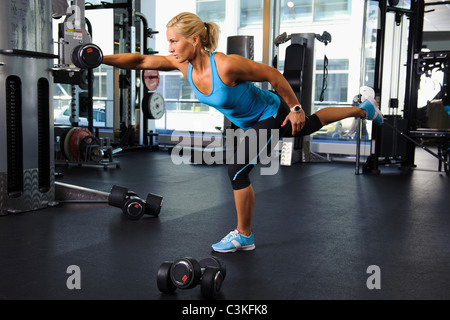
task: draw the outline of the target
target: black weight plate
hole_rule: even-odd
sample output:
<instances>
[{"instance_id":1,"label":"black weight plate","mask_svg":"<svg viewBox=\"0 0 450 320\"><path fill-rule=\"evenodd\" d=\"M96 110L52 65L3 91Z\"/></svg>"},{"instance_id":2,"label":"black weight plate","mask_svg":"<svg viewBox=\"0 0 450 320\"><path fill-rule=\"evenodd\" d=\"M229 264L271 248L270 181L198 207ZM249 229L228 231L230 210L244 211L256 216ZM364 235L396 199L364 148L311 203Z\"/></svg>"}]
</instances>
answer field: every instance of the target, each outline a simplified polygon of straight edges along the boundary
<instances>
[{"instance_id":1,"label":"black weight plate","mask_svg":"<svg viewBox=\"0 0 450 320\"><path fill-rule=\"evenodd\" d=\"M202 269L206 269L208 267L214 267L220 269L220 270L222 273L222 280L224 280L226 276L226 265L219 259L215 257L207 257L209 258L202 259L199 263Z\"/></svg>"},{"instance_id":2,"label":"black weight plate","mask_svg":"<svg viewBox=\"0 0 450 320\"><path fill-rule=\"evenodd\" d=\"M103 153L101 149L101 147L93 147L95 148L91 148L90 156L90 160L97 163L101 161L103 158Z\"/></svg>"},{"instance_id":3,"label":"black weight plate","mask_svg":"<svg viewBox=\"0 0 450 320\"><path fill-rule=\"evenodd\" d=\"M146 202L147 210L148 208L147 214L155 216L159 216L163 203L163 197L158 195L152 194L148 194L147 199L146 197Z\"/></svg>"},{"instance_id":4,"label":"black weight plate","mask_svg":"<svg viewBox=\"0 0 450 320\"><path fill-rule=\"evenodd\" d=\"M204 297L209 298L215 298L220 291L223 280L223 277L220 269L213 267L207 267L204 272L202 277L201 284L201 292Z\"/></svg>"},{"instance_id":5,"label":"black weight plate","mask_svg":"<svg viewBox=\"0 0 450 320\"><path fill-rule=\"evenodd\" d=\"M128 193L128 189L120 186L114 185L111 190L109 195L108 200L109 205L116 207L122 208L126 194Z\"/></svg>"},{"instance_id":6,"label":"black weight plate","mask_svg":"<svg viewBox=\"0 0 450 320\"><path fill-rule=\"evenodd\" d=\"M145 116L149 119L159 119L163 117L165 113L165 104L164 97L158 92L146 92L145 94L144 92L144 97L142 103L142 109Z\"/></svg>"},{"instance_id":7,"label":"black weight plate","mask_svg":"<svg viewBox=\"0 0 450 320\"><path fill-rule=\"evenodd\" d=\"M188 289L192 288L197 285L201 277L201 268L199 264L195 259L191 258L184 258L178 260L174 262L171 268L170 275L171 279L173 283L177 288L184 289Z\"/></svg>"},{"instance_id":8,"label":"black weight plate","mask_svg":"<svg viewBox=\"0 0 450 320\"><path fill-rule=\"evenodd\" d=\"M164 293L172 293L176 290L176 286L172 283L170 276L170 271L172 264L171 262L163 262L158 270L157 277L157 285L159 290Z\"/></svg>"},{"instance_id":9,"label":"black weight plate","mask_svg":"<svg viewBox=\"0 0 450 320\"><path fill-rule=\"evenodd\" d=\"M103 58L103 54L101 49L95 44L90 43L88 44L76 46L73 50L72 55L72 61L75 66L81 69L90 69L97 68L102 62Z\"/></svg>"},{"instance_id":10,"label":"black weight plate","mask_svg":"<svg viewBox=\"0 0 450 320\"><path fill-rule=\"evenodd\" d=\"M144 116L148 119L152 119L152 117L149 106L150 96L151 98L151 93L145 92L144 93L142 103L142 109Z\"/></svg>"},{"instance_id":11,"label":"black weight plate","mask_svg":"<svg viewBox=\"0 0 450 320\"><path fill-rule=\"evenodd\" d=\"M83 61L89 68L93 68L97 67L101 64L103 57L101 50L96 46L90 45L85 48L82 52L82 56Z\"/></svg>"},{"instance_id":12,"label":"black weight plate","mask_svg":"<svg viewBox=\"0 0 450 320\"><path fill-rule=\"evenodd\" d=\"M87 161L99 162L102 158L101 156L99 159L99 154L101 154L101 150L99 146L100 142L98 138L92 135L89 135L84 137L80 144L80 147L79 147L82 160Z\"/></svg>"},{"instance_id":13,"label":"black weight plate","mask_svg":"<svg viewBox=\"0 0 450 320\"><path fill-rule=\"evenodd\" d=\"M71 59L72 57L72 63L77 67L81 69L87 69L87 66L84 64L81 55L82 57L82 51L84 47L84 45L81 45L77 46L73 49Z\"/></svg>"},{"instance_id":14,"label":"black weight plate","mask_svg":"<svg viewBox=\"0 0 450 320\"><path fill-rule=\"evenodd\" d=\"M124 214L128 219L133 220L139 220L144 214L145 210L145 206L144 202L140 199L131 199L127 201L126 201L123 207L122 208Z\"/></svg>"}]
</instances>

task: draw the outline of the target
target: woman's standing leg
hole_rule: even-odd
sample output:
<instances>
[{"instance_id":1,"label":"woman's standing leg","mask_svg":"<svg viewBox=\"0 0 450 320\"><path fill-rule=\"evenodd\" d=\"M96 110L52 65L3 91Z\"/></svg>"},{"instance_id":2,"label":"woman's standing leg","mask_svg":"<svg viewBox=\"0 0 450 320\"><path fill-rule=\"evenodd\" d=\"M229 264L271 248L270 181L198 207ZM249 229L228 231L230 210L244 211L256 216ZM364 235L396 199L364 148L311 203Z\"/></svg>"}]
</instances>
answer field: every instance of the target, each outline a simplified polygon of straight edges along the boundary
<instances>
[{"instance_id":1,"label":"woman's standing leg","mask_svg":"<svg viewBox=\"0 0 450 320\"><path fill-rule=\"evenodd\" d=\"M249 178L249 174L259 161L259 155L264 151L268 152L271 148L272 134L273 129L279 130L275 126L275 120L273 117L259 122L255 126L247 131L245 139L237 147L234 157L234 163L228 165L228 173L233 189L237 218L237 227L220 241L212 246L213 250L220 252L233 252L237 250L252 250L255 248L254 239L251 227L255 202L255 194ZM252 136L256 137L256 140L249 139Z\"/></svg>"},{"instance_id":2,"label":"woman's standing leg","mask_svg":"<svg viewBox=\"0 0 450 320\"><path fill-rule=\"evenodd\" d=\"M243 189L233 191L234 193L235 204L237 213L237 225L236 229L244 236L251 236L251 224L252 220L255 201L255 197L254 192L252 185L251 185Z\"/></svg>"}]
</instances>

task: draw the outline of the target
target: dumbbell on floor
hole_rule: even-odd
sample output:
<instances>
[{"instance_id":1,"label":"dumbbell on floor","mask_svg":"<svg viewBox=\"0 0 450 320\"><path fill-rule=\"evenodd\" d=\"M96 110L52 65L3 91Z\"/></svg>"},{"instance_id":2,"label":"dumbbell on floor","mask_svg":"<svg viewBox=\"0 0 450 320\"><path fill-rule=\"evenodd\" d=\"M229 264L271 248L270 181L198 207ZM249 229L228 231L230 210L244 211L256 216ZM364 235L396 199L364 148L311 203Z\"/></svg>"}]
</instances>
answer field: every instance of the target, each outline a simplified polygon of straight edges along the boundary
<instances>
[{"instance_id":1,"label":"dumbbell on floor","mask_svg":"<svg viewBox=\"0 0 450 320\"><path fill-rule=\"evenodd\" d=\"M114 185L111 190L109 195L108 200L109 205L123 209L122 210L124 215L128 218L132 220L138 220L145 214L154 216L158 216L160 212L163 203L163 199L161 196L153 194L148 194L146 201L142 200L137 194L131 191L124 187Z\"/></svg>"},{"instance_id":2,"label":"dumbbell on floor","mask_svg":"<svg viewBox=\"0 0 450 320\"><path fill-rule=\"evenodd\" d=\"M218 259L214 257L204 259L199 262L192 258L189 257L176 260L175 262L163 262L158 270L157 281L158 289L164 293L173 293L177 288L182 289L189 289L194 288L197 284L201 284L201 291L202 295L208 298L212 298L216 297L220 290L226 275L226 268L224 263Z\"/></svg>"}]
</instances>

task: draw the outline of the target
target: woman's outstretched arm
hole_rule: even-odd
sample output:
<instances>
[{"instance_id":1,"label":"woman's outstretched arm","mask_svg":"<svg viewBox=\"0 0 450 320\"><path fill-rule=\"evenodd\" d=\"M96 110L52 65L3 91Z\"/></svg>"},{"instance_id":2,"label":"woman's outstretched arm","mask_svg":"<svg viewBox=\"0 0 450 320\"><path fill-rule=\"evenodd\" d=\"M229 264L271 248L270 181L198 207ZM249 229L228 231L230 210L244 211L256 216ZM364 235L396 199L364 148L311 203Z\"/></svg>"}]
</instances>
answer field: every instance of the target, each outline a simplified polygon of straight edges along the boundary
<instances>
[{"instance_id":1,"label":"woman's outstretched arm","mask_svg":"<svg viewBox=\"0 0 450 320\"><path fill-rule=\"evenodd\" d=\"M111 65L112 66L123 69L151 70L169 71L178 69L178 64L172 56L143 55L139 54L129 53L120 53L122 54L105 55L103 59L103 64Z\"/></svg>"}]
</instances>

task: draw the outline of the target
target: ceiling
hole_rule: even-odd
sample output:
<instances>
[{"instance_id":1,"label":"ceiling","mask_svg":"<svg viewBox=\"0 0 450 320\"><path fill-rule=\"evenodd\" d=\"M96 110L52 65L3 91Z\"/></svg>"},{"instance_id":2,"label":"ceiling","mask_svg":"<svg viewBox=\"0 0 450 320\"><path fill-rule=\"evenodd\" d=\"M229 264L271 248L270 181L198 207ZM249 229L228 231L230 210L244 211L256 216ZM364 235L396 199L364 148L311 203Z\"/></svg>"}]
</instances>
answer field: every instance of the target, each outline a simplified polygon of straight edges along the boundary
<instances>
[{"instance_id":1,"label":"ceiling","mask_svg":"<svg viewBox=\"0 0 450 320\"><path fill-rule=\"evenodd\" d=\"M450 1L440 0L425 0L425 5L426 3L425 9L424 30L425 32L438 31L450 31L450 4L434 5L427 5L427 3L445 2L447 3ZM432 10L435 11L428 12Z\"/></svg>"}]
</instances>

